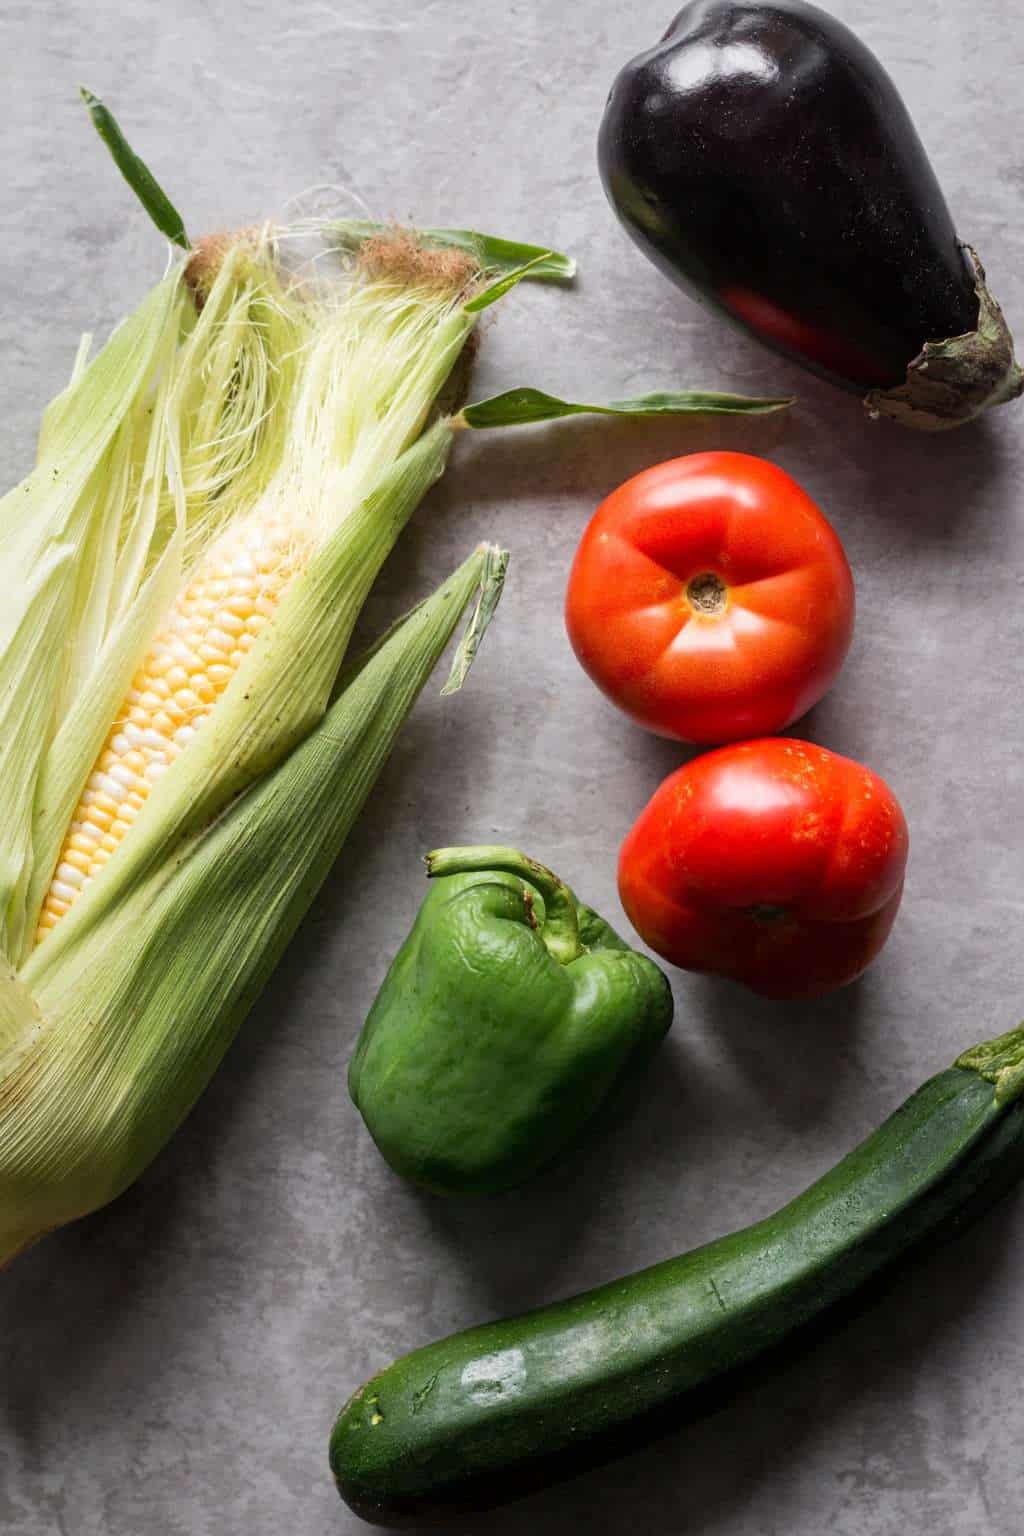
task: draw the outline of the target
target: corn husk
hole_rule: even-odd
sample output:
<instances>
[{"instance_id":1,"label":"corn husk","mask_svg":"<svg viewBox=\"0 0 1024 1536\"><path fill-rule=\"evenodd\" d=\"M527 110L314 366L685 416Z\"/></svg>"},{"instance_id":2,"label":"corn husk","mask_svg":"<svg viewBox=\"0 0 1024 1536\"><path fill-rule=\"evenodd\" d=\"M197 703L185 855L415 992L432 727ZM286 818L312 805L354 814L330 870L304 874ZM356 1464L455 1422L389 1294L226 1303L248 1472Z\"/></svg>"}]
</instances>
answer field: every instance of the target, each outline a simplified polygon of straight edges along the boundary
<instances>
[{"instance_id":1,"label":"corn husk","mask_svg":"<svg viewBox=\"0 0 1024 1536\"><path fill-rule=\"evenodd\" d=\"M105 907L55 958L40 944L20 976L0 970L0 1264L47 1231L107 1203L131 1183L181 1122L213 1073L344 843L408 713L470 601L478 603L452 670L459 681L500 593L507 555L485 545L346 674L334 703L302 744L140 883L131 901Z\"/></svg>"},{"instance_id":2,"label":"corn husk","mask_svg":"<svg viewBox=\"0 0 1024 1536\"><path fill-rule=\"evenodd\" d=\"M83 340L68 387L44 412L34 472L0 503L0 568L14 597L0 621L0 1157L0 1258L108 1198L141 1169L192 1104L345 835L407 711L476 585L488 593L456 666L460 682L499 593L504 562L480 552L355 672L338 675L366 595L406 521L446 464L454 428L436 403L476 323L465 299L481 274L465 261L439 275L406 238L324 281L296 275L281 258L281 233L264 229L204 247L174 267L90 363ZM175 595L221 532L236 520L280 516L284 508L311 551L201 731L157 784L122 845L46 940L34 948L36 920L73 811L142 653ZM226 945L207 945L227 887L242 879ZM221 849L243 875L221 868Z\"/></svg>"}]
</instances>

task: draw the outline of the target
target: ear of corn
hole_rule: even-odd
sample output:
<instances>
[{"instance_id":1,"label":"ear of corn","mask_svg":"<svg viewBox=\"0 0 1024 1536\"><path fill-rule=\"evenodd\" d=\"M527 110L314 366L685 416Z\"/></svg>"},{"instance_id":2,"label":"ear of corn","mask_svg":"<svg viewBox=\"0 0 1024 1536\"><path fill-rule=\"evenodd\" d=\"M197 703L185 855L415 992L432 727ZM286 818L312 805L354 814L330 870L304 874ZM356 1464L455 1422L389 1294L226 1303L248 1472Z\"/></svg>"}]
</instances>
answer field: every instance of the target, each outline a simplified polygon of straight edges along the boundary
<instances>
[{"instance_id":1,"label":"ear of corn","mask_svg":"<svg viewBox=\"0 0 1024 1536\"><path fill-rule=\"evenodd\" d=\"M18 776L21 840L3 851L12 864L0 891L6 899L3 948L22 964L40 936L59 946L65 921L83 920L101 865L105 904L121 899L147 869L301 739L322 714L366 592L404 523L444 465L452 432L442 420L424 433L425 419L474 327L461 302L474 273L467 264L439 274L420 264L408 242L383 247L341 284L299 284L281 275L277 241L268 230L204 248L141 309L47 413L41 438L41 476L81 416L105 410L100 386L136 330L150 345L92 481L82 475L74 513L81 531L64 584L32 634L51 623L52 673L40 679L35 647L8 647L4 658L20 679L32 723L19 737L34 743ZM251 594L260 611L230 613L231 580L266 555L272 559ZM35 545L25 556L40 566Z\"/></svg>"},{"instance_id":2,"label":"ear of corn","mask_svg":"<svg viewBox=\"0 0 1024 1536\"><path fill-rule=\"evenodd\" d=\"M343 280L326 283L290 278L270 230L205 244L161 283L90 364L83 341L69 386L44 413L34 475L0 504L0 563L18 598L0 620L0 1049L0 1264L45 1231L110 1199L143 1168L201 1091L337 852L405 717L477 584L485 591L448 685L458 687L499 594L504 561L483 550L353 667L340 671L356 619L379 568L422 495L444 469L453 436L448 419L428 420L474 327L464 301L478 274L461 256L436 267L406 238L380 242Z\"/></svg>"},{"instance_id":3,"label":"ear of corn","mask_svg":"<svg viewBox=\"0 0 1024 1536\"><path fill-rule=\"evenodd\" d=\"M506 556L485 545L346 674L338 697L303 743L234 802L214 824L196 833L140 882L131 901L107 908L93 923L79 926L59 965L48 959L49 942L40 945L19 977L0 973L0 1118L0 1264L49 1229L106 1203L134 1179L184 1117L211 1075L330 867L392 747L399 728L475 592L481 596L453 671L461 676L500 591Z\"/></svg>"}]
</instances>

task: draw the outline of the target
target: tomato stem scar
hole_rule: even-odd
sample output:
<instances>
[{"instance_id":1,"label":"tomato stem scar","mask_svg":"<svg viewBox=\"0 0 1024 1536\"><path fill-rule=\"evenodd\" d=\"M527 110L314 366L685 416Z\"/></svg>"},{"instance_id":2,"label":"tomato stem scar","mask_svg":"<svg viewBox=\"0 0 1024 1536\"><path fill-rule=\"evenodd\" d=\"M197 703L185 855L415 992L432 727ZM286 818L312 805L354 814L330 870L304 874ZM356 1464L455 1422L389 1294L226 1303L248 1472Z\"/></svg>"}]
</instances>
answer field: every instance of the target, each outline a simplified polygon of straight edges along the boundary
<instances>
[{"instance_id":1,"label":"tomato stem scar","mask_svg":"<svg viewBox=\"0 0 1024 1536\"><path fill-rule=\"evenodd\" d=\"M711 617L721 614L727 606L728 589L720 577L713 572L702 572L690 579L685 590L686 599L695 612L700 616Z\"/></svg>"}]
</instances>

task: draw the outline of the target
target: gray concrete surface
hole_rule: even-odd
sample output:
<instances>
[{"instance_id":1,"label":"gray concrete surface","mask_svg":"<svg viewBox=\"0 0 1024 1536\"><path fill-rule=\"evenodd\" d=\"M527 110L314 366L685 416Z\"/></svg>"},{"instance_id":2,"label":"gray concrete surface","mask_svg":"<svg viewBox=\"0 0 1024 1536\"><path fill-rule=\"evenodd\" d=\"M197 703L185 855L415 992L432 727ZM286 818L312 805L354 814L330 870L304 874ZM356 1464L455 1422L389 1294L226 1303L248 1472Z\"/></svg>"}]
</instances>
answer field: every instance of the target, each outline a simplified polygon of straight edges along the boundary
<instances>
[{"instance_id":1,"label":"gray concrete surface","mask_svg":"<svg viewBox=\"0 0 1024 1536\"><path fill-rule=\"evenodd\" d=\"M754 425L574 425L462 444L446 482L425 504L369 604L371 629L436 582L481 535L506 540L515 554L504 608L463 696L423 700L342 859L218 1077L182 1131L134 1190L100 1215L45 1242L0 1279L0 1530L13 1536L317 1536L363 1529L338 1502L325 1465L328 1426L351 1387L393 1355L443 1332L610 1277L766 1213L822 1170L962 1045L1014 1023L1024 994L1020 652L1024 638L1021 409L935 442L867 424L854 403L790 371L671 292L617 231L594 174L594 133L615 68L662 31L672 7L649 0L558 10L537 0L385 6L380 0L293 0L290 5L6 0L0 18L4 78L0 466L5 486L27 469L39 409L65 378L81 328L104 331L160 272L163 252L95 142L75 97L80 79L107 96L197 231L274 212L311 183L343 183L381 215L470 225L559 244L582 262L576 293L520 289L487 329L479 390L528 381L587 398L689 382L802 396L791 420ZM778 1010L726 986L678 976L675 1036L604 1133L532 1187L496 1203L445 1204L404 1189L377 1157L344 1091L343 1064L374 990L422 895L418 855L443 840L522 841L616 920L615 849L635 813L681 752L629 727L578 671L560 626L561 595L575 542L598 499L629 473L672 454L713 444L764 452L798 477L842 532L858 579L858 638L838 686L805 724L806 734L882 770L905 802L914 844L906 902L888 950L864 983L820 1005ZM707 1421L619 1464L470 1525L476 1536L554 1536L577 1529L738 1536L1016 1536L1024 1520L1024 1200L1020 1197L799 1363ZM1024 249L1019 104L1024 38L1012 0L831 0L888 63L920 127L963 234L978 246L1010 318L1024 333Z\"/></svg>"}]
</instances>

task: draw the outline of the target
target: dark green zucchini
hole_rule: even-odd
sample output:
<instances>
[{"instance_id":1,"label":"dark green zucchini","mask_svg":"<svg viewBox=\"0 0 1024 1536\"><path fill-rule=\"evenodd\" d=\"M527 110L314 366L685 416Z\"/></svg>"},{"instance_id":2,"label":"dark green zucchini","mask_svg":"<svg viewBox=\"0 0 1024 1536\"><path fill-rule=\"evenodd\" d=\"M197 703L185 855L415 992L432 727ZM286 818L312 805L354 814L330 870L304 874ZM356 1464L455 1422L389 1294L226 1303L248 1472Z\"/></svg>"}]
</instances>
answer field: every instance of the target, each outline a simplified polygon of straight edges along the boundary
<instances>
[{"instance_id":1,"label":"dark green zucchini","mask_svg":"<svg viewBox=\"0 0 1024 1536\"><path fill-rule=\"evenodd\" d=\"M468 1330L407 1354L377 1375L353 1396L334 1423L330 1464L341 1495L362 1518L381 1524L422 1524L494 1505L618 1453L698 1403L704 1392L767 1352L790 1346L838 1302L848 1299L925 1244L951 1236L1024 1174L1024 1033L1024 1027L964 1054L953 1068L929 1080L879 1129L815 1184L774 1215L742 1231L616 1282L521 1316Z\"/></svg>"}]
</instances>

